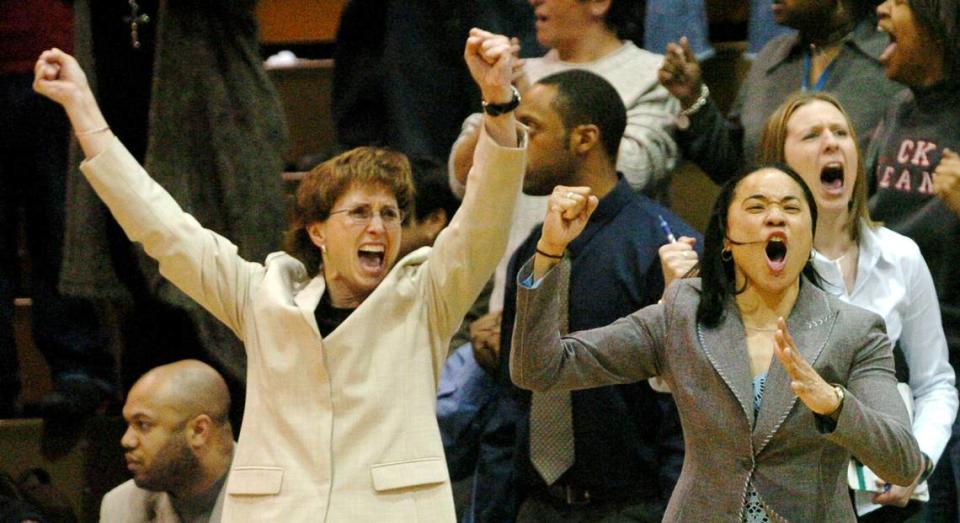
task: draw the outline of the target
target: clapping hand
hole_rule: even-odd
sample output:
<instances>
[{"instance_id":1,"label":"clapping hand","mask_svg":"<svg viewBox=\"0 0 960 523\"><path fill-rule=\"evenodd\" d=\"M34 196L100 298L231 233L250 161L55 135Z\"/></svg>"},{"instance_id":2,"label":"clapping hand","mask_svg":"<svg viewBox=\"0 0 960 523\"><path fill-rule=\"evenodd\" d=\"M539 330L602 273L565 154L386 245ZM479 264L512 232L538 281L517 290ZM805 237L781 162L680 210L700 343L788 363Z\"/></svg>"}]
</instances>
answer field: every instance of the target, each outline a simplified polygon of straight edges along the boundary
<instances>
[{"instance_id":1,"label":"clapping hand","mask_svg":"<svg viewBox=\"0 0 960 523\"><path fill-rule=\"evenodd\" d=\"M945 149L939 163L934 171L934 192L955 214L960 215L960 155L949 149Z\"/></svg>"},{"instance_id":2,"label":"clapping hand","mask_svg":"<svg viewBox=\"0 0 960 523\"><path fill-rule=\"evenodd\" d=\"M674 96L679 100L683 109L692 106L700 96L702 81L702 74L700 66L690 48L686 37L682 37L678 43L668 43L663 63L658 72L658 78L661 84Z\"/></svg>"},{"instance_id":3,"label":"clapping hand","mask_svg":"<svg viewBox=\"0 0 960 523\"><path fill-rule=\"evenodd\" d=\"M791 380L791 388L800 400L814 413L823 416L831 415L837 412L841 404L834 388L824 380L799 352L786 326L785 320L781 316L778 320L778 329L774 336L774 353L785 369Z\"/></svg>"}]
</instances>

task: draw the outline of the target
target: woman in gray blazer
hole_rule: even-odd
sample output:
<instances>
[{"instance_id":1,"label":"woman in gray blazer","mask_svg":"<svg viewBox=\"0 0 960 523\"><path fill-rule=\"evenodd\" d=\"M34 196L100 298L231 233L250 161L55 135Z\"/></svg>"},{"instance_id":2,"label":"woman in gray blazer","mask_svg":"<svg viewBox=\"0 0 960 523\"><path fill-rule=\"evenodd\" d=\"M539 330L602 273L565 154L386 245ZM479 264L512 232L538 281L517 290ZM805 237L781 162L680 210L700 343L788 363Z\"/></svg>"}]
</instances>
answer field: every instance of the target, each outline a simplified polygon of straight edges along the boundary
<instances>
[{"instance_id":1,"label":"woman in gray blazer","mask_svg":"<svg viewBox=\"0 0 960 523\"><path fill-rule=\"evenodd\" d=\"M754 521L855 521L845 481L846 464L851 454L892 483L911 485L921 472L923 462L896 387L891 349L880 316L843 303L817 287L810 261L817 211L815 199L800 177L786 165L773 165L728 182L717 199L706 234L701 278L682 279L669 287L663 301L601 328L560 337L558 285L568 276L569 264L563 262L564 248L582 229L598 201L584 188L559 187L552 193L537 254L521 269L510 376L520 386L537 391L581 389L661 377L671 389L681 415L686 443L686 461L663 520Z\"/></svg>"}]
</instances>

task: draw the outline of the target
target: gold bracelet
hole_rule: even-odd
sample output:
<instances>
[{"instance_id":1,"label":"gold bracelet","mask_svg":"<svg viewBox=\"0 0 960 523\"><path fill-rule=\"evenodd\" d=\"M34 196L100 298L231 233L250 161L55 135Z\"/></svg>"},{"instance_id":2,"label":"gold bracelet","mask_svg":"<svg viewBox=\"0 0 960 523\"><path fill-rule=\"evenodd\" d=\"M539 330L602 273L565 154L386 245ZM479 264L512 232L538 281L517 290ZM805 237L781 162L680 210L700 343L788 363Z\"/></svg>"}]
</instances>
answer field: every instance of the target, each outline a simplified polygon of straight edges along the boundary
<instances>
[{"instance_id":1,"label":"gold bracelet","mask_svg":"<svg viewBox=\"0 0 960 523\"><path fill-rule=\"evenodd\" d=\"M99 133L104 132L110 130L109 124L99 128L82 131L75 131L75 135L78 137L90 135Z\"/></svg>"}]
</instances>

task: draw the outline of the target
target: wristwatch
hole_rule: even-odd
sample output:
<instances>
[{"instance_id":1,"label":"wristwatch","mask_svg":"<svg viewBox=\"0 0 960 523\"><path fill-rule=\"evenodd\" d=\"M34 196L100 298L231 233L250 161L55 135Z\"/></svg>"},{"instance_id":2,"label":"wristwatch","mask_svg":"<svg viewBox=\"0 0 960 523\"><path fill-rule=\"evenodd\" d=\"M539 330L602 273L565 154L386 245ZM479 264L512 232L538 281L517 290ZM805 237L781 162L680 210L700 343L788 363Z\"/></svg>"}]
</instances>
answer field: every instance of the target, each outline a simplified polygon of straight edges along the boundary
<instances>
[{"instance_id":1,"label":"wristwatch","mask_svg":"<svg viewBox=\"0 0 960 523\"><path fill-rule=\"evenodd\" d=\"M512 111L518 107L521 99L519 92L515 87L511 85L512 97L509 102L498 104L489 103L484 100L481 102L483 110L486 114L493 116L499 116Z\"/></svg>"}]
</instances>

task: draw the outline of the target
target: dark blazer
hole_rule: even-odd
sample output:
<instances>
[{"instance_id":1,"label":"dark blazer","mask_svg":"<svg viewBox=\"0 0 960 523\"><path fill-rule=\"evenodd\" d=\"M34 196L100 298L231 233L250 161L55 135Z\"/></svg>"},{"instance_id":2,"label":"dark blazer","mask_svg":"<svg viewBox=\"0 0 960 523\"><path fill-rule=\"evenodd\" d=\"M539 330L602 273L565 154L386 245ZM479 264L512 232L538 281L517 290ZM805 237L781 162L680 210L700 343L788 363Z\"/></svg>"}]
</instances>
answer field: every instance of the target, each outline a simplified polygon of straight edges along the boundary
<instances>
[{"instance_id":1,"label":"dark blazer","mask_svg":"<svg viewBox=\"0 0 960 523\"><path fill-rule=\"evenodd\" d=\"M661 375L672 389L680 414L686 445L685 463L663 521L739 521L747 484L751 481L773 516L793 521L855 521L845 482L846 465L851 453L891 483L910 485L921 469L921 455L910 430L909 419L896 388L892 353L881 317L833 298L805 280L786 324L800 351L826 381L845 387L845 401L836 424L814 415L792 392L788 375L776 359L770 363L762 405L754 422L751 380L743 327L733 301L728 301L724 318L716 328L705 328L694 319L700 296L700 279L681 280L669 287L665 303L644 308L608 326L558 337L556 286L562 269L549 272L535 289L519 288L511 365L512 378L518 385L535 390L574 389L631 382ZM521 272L521 280L530 273L529 263Z\"/></svg>"}]
</instances>

